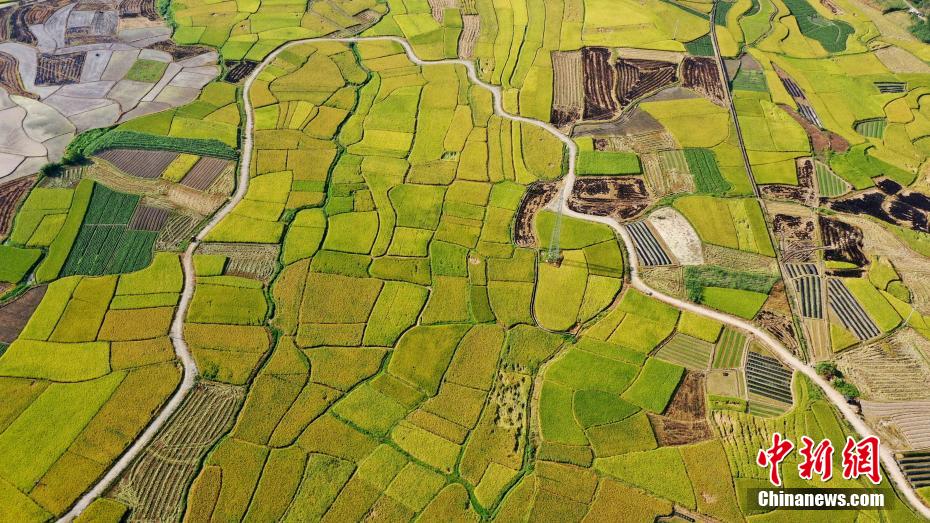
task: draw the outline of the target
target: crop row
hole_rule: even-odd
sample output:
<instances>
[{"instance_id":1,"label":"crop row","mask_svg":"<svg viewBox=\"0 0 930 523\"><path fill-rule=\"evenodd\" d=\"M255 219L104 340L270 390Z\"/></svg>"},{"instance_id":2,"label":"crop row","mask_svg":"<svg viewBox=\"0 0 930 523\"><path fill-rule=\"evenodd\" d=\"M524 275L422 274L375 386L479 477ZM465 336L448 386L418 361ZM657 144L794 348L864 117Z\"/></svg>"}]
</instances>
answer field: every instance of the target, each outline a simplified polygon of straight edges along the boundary
<instances>
[{"instance_id":1,"label":"crop row","mask_svg":"<svg viewBox=\"0 0 930 523\"><path fill-rule=\"evenodd\" d=\"M859 303L840 280L830 279L828 283L828 302L831 309L837 316L845 327L861 340L865 340L879 335L881 331Z\"/></svg>"},{"instance_id":2,"label":"crop row","mask_svg":"<svg viewBox=\"0 0 930 523\"><path fill-rule=\"evenodd\" d=\"M746 365L747 389L751 392L772 399L788 403L792 403L791 384L792 372L787 369L776 359L750 351Z\"/></svg>"},{"instance_id":3,"label":"crop row","mask_svg":"<svg viewBox=\"0 0 930 523\"><path fill-rule=\"evenodd\" d=\"M717 344L713 364L713 368L736 368L741 366L746 339L745 335L738 331L729 328L725 328Z\"/></svg>"},{"instance_id":4,"label":"crop row","mask_svg":"<svg viewBox=\"0 0 930 523\"><path fill-rule=\"evenodd\" d=\"M671 265L671 260L659 243L650 229L643 221L632 223L628 226L632 237L634 245L637 255L645 266L652 266Z\"/></svg>"}]
</instances>

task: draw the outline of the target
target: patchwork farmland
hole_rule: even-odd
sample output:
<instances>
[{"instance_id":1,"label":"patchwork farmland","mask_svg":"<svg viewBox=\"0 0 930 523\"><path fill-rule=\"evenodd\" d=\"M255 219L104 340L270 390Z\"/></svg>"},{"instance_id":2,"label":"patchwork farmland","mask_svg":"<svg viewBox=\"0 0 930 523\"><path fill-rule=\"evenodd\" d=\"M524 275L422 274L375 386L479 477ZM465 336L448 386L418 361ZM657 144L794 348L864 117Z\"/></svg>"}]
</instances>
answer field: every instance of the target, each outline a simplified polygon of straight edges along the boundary
<instances>
[{"instance_id":1,"label":"patchwork farmland","mask_svg":"<svg viewBox=\"0 0 930 523\"><path fill-rule=\"evenodd\" d=\"M43 1L0 7L0 347L0 501L0 518L18 521L317 521L624 521L785 519L790 512L754 512L743 494L767 481L756 454L776 433L842 442L876 431L899 458L882 462L885 477L900 480L882 512L845 512L846 519L917 520L926 513L924 406L928 347L927 226L930 214L922 168L928 158L926 45L906 34L906 13L835 1L700 3L605 1L346 0L219 2L120 0L101 3ZM782 467L788 484L801 484L794 455ZM867 486L867 480L833 478L827 487ZM810 365L835 361L837 372L816 374Z\"/></svg>"}]
</instances>

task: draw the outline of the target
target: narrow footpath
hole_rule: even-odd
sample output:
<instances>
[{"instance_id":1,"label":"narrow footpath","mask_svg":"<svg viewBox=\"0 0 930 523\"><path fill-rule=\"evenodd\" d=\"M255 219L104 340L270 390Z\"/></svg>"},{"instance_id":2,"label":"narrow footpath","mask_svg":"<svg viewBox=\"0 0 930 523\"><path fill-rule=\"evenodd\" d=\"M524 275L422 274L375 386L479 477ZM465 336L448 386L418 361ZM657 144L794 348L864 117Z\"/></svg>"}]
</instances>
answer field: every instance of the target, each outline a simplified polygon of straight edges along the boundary
<instances>
[{"instance_id":1,"label":"narrow footpath","mask_svg":"<svg viewBox=\"0 0 930 523\"><path fill-rule=\"evenodd\" d=\"M504 110L502 88L479 79L473 62L460 59L448 59L428 61L420 59L406 40L391 36L380 37L312 38L290 42L280 47L264 59L247 78L243 91L243 100L246 119L237 188L230 200L201 231L183 254L184 284L181 300L172 323L171 336L176 352L184 367L184 378L180 386L159 414L126 452L92 488L59 521L70 522L84 510L116 480L141 452L180 405L193 387L197 376L197 369L183 336L183 324L196 284L193 268L193 252L206 235L243 199L248 189L254 130L254 113L248 94L255 77L282 52L296 46L324 42L355 43L365 41L389 41L399 44L413 63L422 66L443 64L464 66L471 82L491 92L495 114L503 118L543 128L561 141L568 151L568 167L558 198L566 216L602 223L612 227L622 238L630 265L632 285L645 294L683 310L687 310L716 320L754 335L767 345L788 365L807 376L819 386L861 436L872 435L871 431L846 402L844 397L834 389L810 367L799 360L787 349L768 333L745 320L663 294L651 288L641 280L631 238L626 228L611 218L577 213L568 207L567 200L575 181L578 147L572 139L547 122L512 114ZM930 520L930 508L923 504L904 476L890 451L883 445L881 457L887 471L899 489L917 512Z\"/></svg>"}]
</instances>

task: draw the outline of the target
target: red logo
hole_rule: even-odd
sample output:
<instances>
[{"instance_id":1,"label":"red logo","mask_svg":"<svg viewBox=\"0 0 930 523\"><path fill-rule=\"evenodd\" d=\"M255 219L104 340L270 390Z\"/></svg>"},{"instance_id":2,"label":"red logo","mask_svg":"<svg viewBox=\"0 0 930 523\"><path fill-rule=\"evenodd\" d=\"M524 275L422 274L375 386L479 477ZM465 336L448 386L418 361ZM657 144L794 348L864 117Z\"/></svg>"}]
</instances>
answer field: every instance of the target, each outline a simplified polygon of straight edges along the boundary
<instances>
[{"instance_id":1,"label":"red logo","mask_svg":"<svg viewBox=\"0 0 930 523\"><path fill-rule=\"evenodd\" d=\"M879 439L872 435L857 441L849 436L842 451L842 470L844 479L856 479L864 475L875 485L881 483L881 473L879 457ZM798 464L799 478L811 481L816 473L825 482L833 477L833 465L834 447L830 440L824 439L815 445L814 440L806 436L801 436L802 446L797 449L803 460ZM782 483L779 466L795 447L794 443L779 433L773 433L772 444L769 448L759 450L756 463L761 467L769 468L769 480L774 486L781 487Z\"/></svg>"}]
</instances>

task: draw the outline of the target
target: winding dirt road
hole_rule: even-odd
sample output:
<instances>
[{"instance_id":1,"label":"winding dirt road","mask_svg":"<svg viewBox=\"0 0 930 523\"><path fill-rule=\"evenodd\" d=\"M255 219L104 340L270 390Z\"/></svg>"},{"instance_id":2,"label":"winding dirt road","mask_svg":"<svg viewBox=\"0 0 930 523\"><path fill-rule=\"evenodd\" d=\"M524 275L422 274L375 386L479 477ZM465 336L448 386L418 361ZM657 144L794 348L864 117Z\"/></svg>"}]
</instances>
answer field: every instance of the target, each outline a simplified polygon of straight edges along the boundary
<instances>
[{"instance_id":1,"label":"winding dirt road","mask_svg":"<svg viewBox=\"0 0 930 523\"><path fill-rule=\"evenodd\" d=\"M575 181L578 149L574 141L549 123L509 113L504 108L501 88L483 81L478 76L473 62L459 59L448 59L429 61L420 59L407 41L397 37L384 36L380 37L317 38L293 41L280 47L264 59L247 78L244 88L244 111L246 118L237 189L226 205L216 213L183 254L184 284L181 300L172 323L171 336L177 355L184 367L184 377L180 386L159 414L133 444L99 481L58 521L71 522L114 482L141 452L181 404L195 384L197 369L183 336L183 323L196 285L193 268L193 252L206 235L241 201L247 192L253 143L254 113L248 94L255 77L282 52L292 47L321 42L357 43L363 41L389 41L399 44L412 62L420 66L437 65L459 65L464 67L470 80L492 93L495 114L503 118L543 128L561 141L569 152L568 169L561 188L558 201L565 215L608 225L616 231L623 241L630 267L633 287L650 296L680 309L687 310L716 320L754 335L791 367L807 376L822 389L860 436L873 435L872 431L846 402L844 397L819 376L814 369L798 359L771 335L745 320L663 294L651 288L640 279L638 272L638 262L632 248L633 243L627 229L613 219L577 213L568 208L567 200ZM890 450L883 445L881 458L886 470L905 497L917 512L930 520L930 508L923 504L902 473Z\"/></svg>"}]
</instances>

